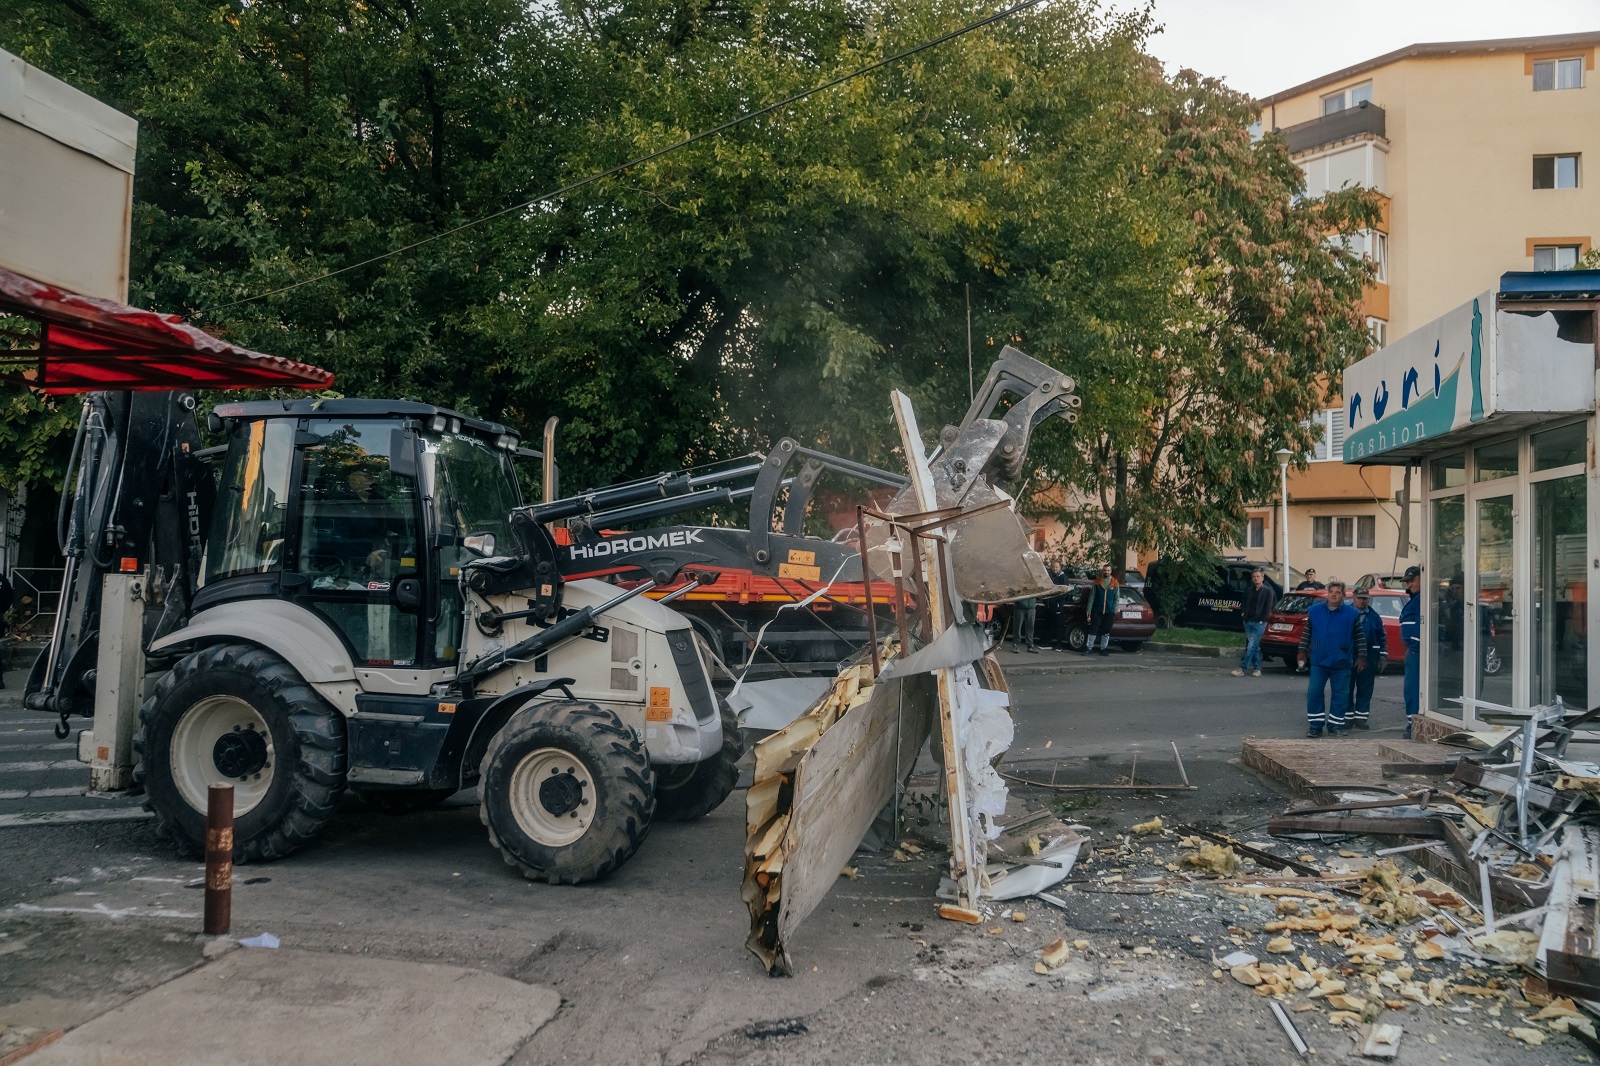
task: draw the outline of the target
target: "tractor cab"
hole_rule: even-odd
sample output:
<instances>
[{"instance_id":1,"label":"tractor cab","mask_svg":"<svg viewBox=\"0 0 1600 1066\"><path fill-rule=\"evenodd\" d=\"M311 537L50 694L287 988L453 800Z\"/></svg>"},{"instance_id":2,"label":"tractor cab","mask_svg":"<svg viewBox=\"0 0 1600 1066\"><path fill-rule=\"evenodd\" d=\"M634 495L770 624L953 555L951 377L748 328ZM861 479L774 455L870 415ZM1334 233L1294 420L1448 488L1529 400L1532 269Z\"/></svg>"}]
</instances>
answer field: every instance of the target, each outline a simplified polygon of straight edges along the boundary
<instances>
[{"instance_id":1,"label":"tractor cab","mask_svg":"<svg viewBox=\"0 0 1600 1066\"><path fill-rule=\"evenodd\" d=\"M505 427L425 404L392 401L338 400L225 404L214 410L213 426L227 431L194 612L240 600L274 598L304 606L329 624L358 670L400 671L442 682L455 674L463 626L462 575L467 562L510 542L509 517L521 501L512 460L518 437Z\"/></svg>"}]
</instances>

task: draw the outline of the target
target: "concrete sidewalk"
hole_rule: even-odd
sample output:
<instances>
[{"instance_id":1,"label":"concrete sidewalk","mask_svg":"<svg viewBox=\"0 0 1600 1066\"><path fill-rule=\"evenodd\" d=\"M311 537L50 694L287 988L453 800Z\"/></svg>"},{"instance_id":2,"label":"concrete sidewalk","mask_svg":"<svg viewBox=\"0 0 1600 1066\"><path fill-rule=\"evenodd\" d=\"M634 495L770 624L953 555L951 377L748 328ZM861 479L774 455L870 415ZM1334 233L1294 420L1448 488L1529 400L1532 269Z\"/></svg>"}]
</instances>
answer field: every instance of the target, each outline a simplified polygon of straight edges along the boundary
<instances>
[{"instance_id":1,"label":"concrete sidewalk","mask_svg":"<svg viewBox=\"0 0 1600 1066\"><path fill-rule=\"evenodd\" d=\"M241 948L152 990L76 1028L24 1060L30 1066L210 1066L222 1062L244 1066L293 1063L299 1066L393 1066L404 1063L426 1063L430 1066L500 1066L557 1013L561 996L553 989L461 967L302 951Z\"/></svg>"}]
</instances>

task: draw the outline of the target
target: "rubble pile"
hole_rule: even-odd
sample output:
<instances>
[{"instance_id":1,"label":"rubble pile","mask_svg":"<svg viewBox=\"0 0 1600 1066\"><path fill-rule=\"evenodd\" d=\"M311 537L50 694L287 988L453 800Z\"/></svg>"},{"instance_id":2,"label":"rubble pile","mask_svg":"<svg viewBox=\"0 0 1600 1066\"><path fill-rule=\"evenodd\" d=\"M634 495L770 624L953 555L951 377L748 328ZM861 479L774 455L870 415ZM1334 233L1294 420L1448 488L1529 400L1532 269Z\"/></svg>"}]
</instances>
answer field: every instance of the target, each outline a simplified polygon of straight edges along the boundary
<instances>
[{"instance_id":1,"label":"rubble pile","mask_svg":"<svg viewBox=\"0 0 1600 1066\"><path fill-rule=\"evenodd\" d=\"M1382 855L1386 841L1370 841L1358 851L1348 841L1294 841L1295 855L1281 855L1220 834L1175 827L1155 834L1121 833L1092 850L1055 897L1072 912L1086 904L1073 896L1106 895L1160 897L1146 906L1110 915L1110 921L1135 933L1140 922L1171 940L1186 929L1191 955L1209 956L1213 977L1279 1005L1289 1040L1302 1042L1300 1028L1320 1025L1349 1031L1363 1055L1386 1057L1400 1046L1408 1025L1414 1032L1446 1023L1486 1029L1499 1038L1536 1046L1562 1033L1588 1045L1595 1032L1584 997L1560 991L1535 969L1540 937L1524 928L1486 927L1480 907L1470 896L1399 856ZM1046 957L1060 943L1041 948L1038 973L1061 964ZM1221 925L1223 935L1201 935ZM1429 808L1448 818L1446 807ZM1432 1044L1430 1033L1415 1038ZM1434 1012L1425 1021L1416 1012Z\"/></svg>"}]
</instances>

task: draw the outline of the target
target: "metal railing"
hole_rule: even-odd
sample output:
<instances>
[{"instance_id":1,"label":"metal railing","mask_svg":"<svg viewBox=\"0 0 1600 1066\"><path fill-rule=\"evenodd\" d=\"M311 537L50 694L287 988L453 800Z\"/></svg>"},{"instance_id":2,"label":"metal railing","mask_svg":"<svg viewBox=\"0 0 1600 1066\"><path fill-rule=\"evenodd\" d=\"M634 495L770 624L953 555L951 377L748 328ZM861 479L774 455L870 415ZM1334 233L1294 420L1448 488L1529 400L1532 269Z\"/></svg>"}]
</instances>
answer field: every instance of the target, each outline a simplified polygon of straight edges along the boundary
<instances>
[{"instance_id":1,"label":"metal railing","mask_svg":"<svg viewBox=\"0 0 1600 1066\"><path fill-rule=\"evenodd\" d=\"M64 572L63 568L31 567L13 567L8 575L13 588L13 600L10 615L15 620L13 636L17 635L16 630L24 626L34 640L42 640L50 634L56 616L60 609Z\"/></svg>"},{"instance_id":2,"label":"metal railing","mask_svg":"<svg viewBox=\"0 0 1600 1066\"><path fill-rule=\"evenodd\" d=\"M1386 114L1383 108L1369 102L1365 103L1278 130L1282 135L1291 154L1297 154L1363 135L1386 136Z\"/></svg>"}]
</instances>

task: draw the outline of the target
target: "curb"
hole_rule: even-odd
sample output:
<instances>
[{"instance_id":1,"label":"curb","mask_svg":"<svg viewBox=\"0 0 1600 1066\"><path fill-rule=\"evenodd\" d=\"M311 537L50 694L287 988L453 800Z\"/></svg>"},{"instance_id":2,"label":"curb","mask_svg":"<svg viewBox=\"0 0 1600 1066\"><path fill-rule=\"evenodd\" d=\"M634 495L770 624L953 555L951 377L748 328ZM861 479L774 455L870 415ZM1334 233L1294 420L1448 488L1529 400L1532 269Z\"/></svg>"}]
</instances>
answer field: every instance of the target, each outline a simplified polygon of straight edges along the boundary
<instances>
[{"instance_id":1,"label":"curb","mask_svg":"<svg viewBox=\"0 0 1600 1066\"><path fill-rule=\"evenodd\" d=\"M1219 658L1240 652L1240 648L1225 648L1215 646L1160 642L1154 640L1145 642L1145 648L1154 651L1193 656Z\"/></svg>"}]
</instances>

